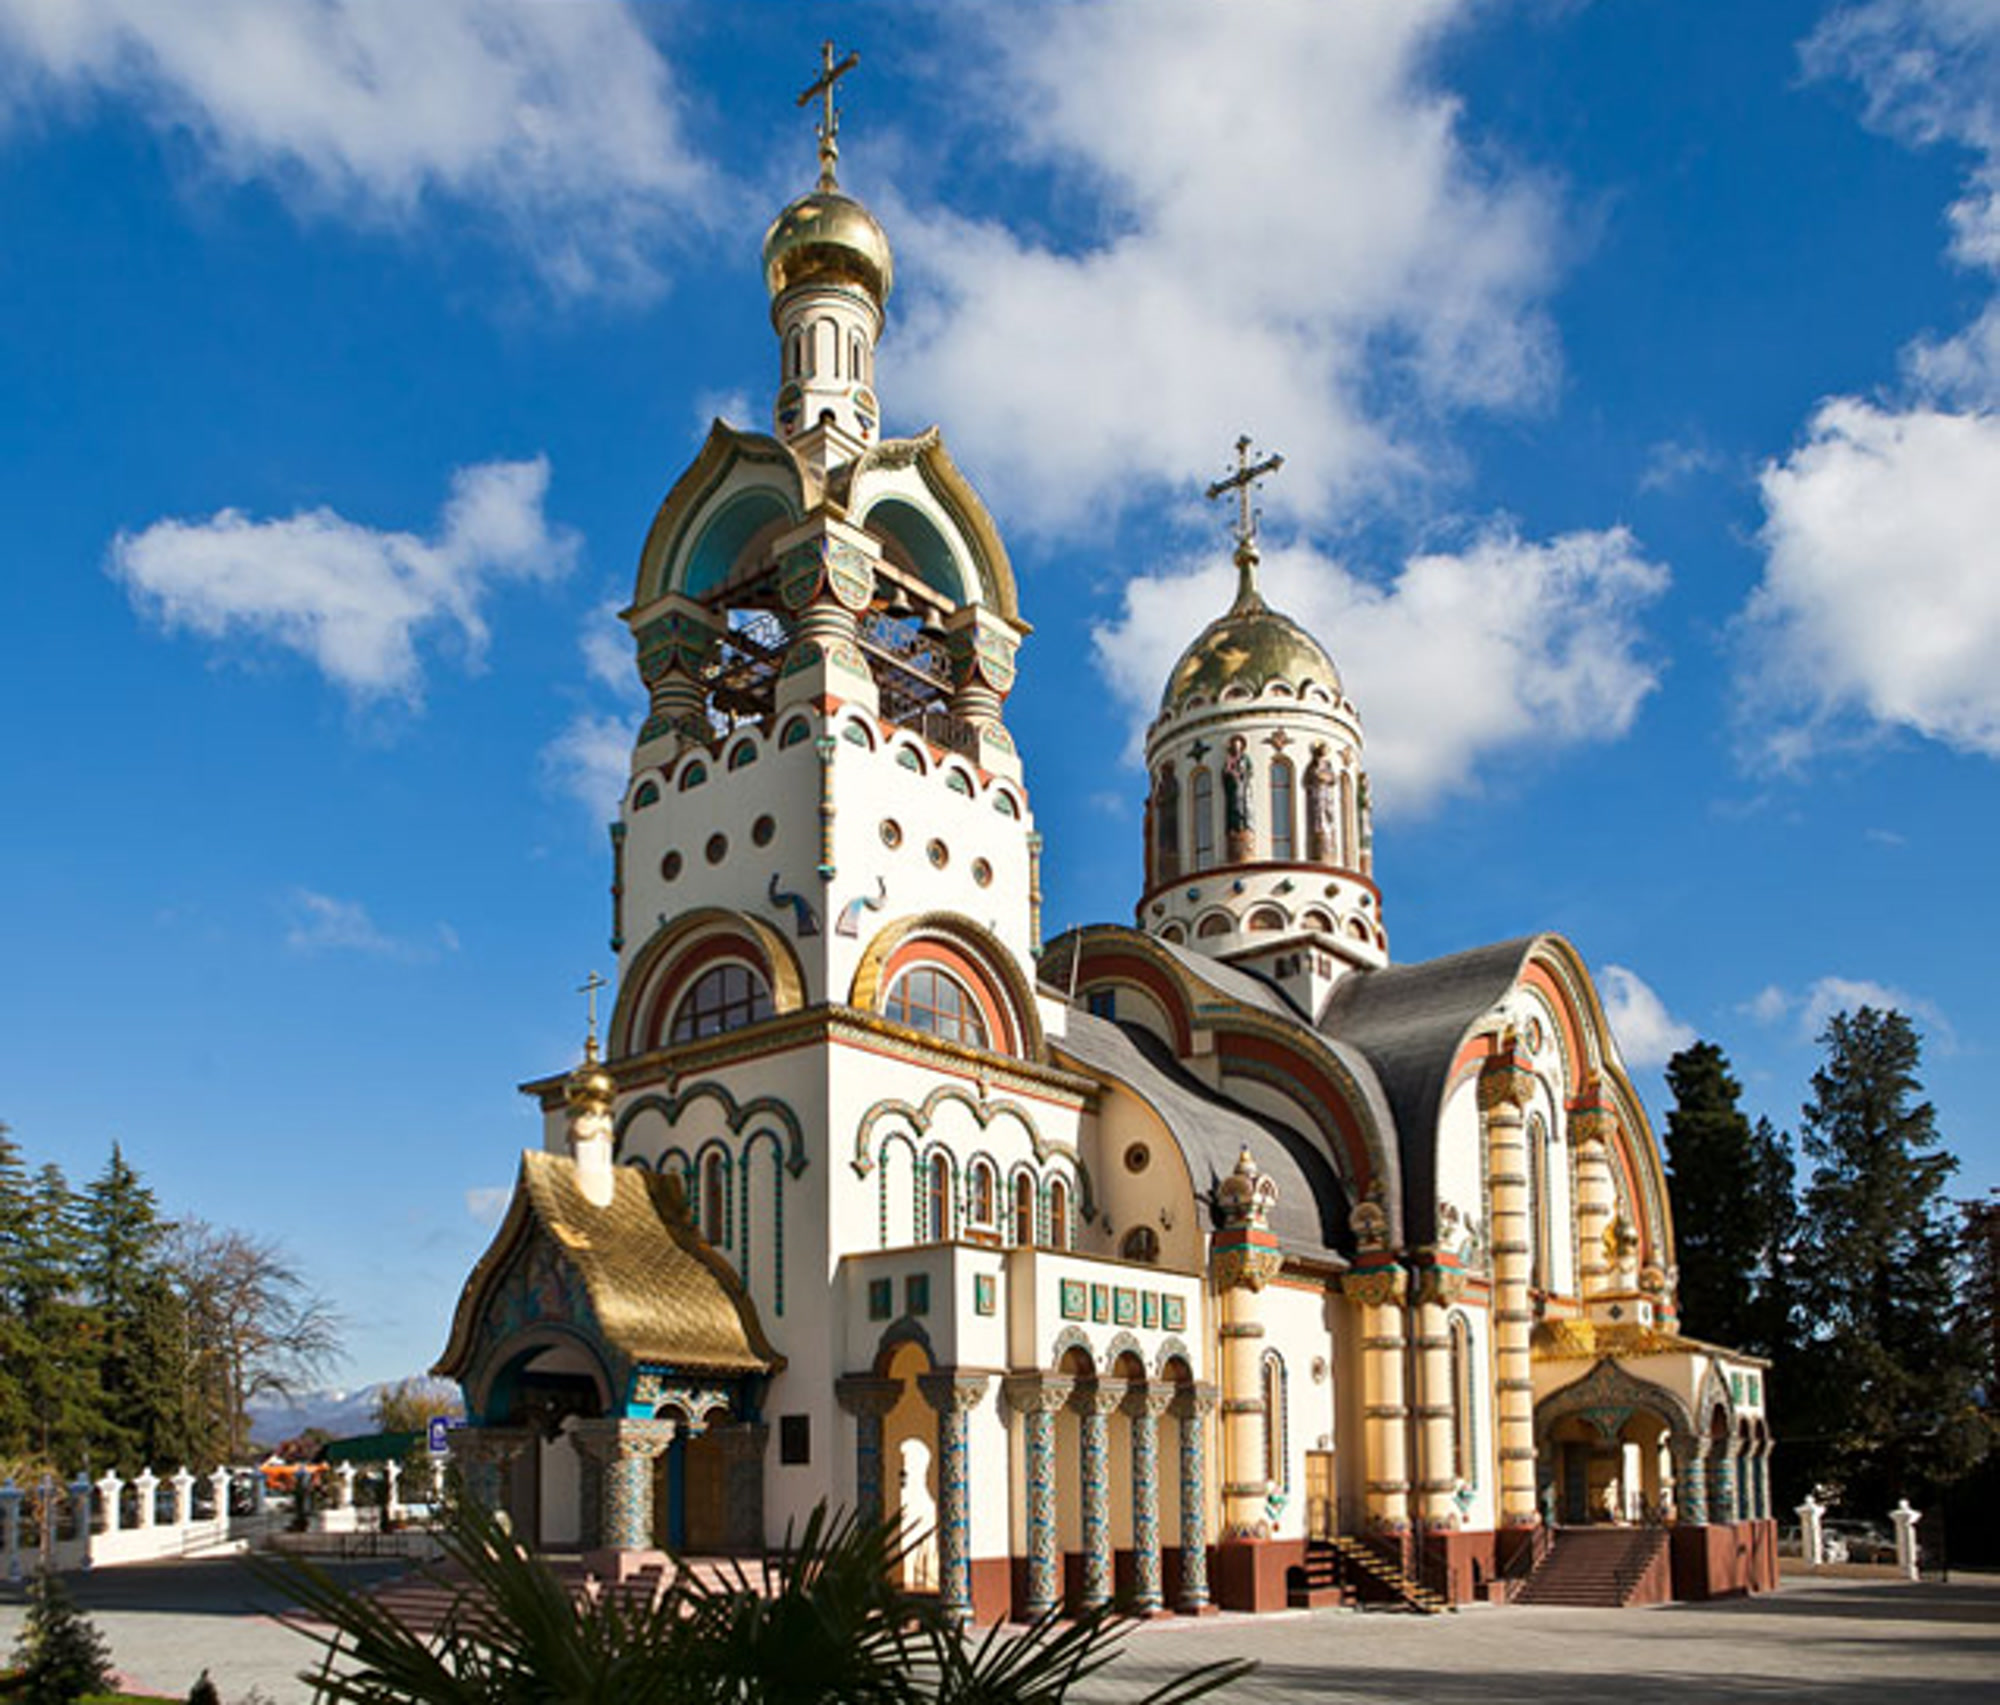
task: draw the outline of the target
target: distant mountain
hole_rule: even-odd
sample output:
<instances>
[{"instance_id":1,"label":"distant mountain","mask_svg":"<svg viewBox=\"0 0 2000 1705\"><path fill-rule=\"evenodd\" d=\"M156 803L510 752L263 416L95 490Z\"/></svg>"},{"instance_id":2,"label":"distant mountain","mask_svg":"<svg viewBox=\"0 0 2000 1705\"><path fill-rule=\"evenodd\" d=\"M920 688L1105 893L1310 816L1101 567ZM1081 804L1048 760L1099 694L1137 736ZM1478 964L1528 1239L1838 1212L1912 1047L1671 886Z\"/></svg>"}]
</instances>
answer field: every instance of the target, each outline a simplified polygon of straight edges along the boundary
<instances>
[{"instance_id":1,"label":"distant mountain","mask_svg":"<svg viewBox=\"0 0 2000 1705\"><path fill-rule=\"evenodd\" d=\"M293 1399L262 1398L247 1404L254 1441L260 1446L270 1448L315 1426L337 1438L373 1432L376 1406L381 1395L402 1382L390 1380L355 1388L330 1388L300 1393Z\"/></svg>"}]
</instances>

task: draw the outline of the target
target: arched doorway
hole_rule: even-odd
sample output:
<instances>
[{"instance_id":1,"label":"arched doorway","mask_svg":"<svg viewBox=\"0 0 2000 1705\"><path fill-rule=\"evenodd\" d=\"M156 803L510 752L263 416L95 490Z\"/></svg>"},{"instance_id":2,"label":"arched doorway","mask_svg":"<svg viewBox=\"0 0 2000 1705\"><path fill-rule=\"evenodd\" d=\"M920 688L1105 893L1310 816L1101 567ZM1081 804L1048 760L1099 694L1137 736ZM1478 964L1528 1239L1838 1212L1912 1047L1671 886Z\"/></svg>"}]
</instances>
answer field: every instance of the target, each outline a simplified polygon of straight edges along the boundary
<instances>
[{"instance_id":1,"label":"arched doorway","mask_svg":"<svg viewBox=\"0 0 2000 1705\"><path fill-rule=\"evenodd\" d=\"M1544 1520L1554 1526L1663 1521L1674 1509L1674 1465L1693 1449L1696 1434L1687 1406L1672 1391L1632 1375L1612 1360L1603 1360L1581 1379L1545 1397L1535 1410L1538 1500Z\"/></svg>"},{"instance_id":2,"label":"arched doorway","mask_svg":"<svg viewBox=\"0 0 2000 1705\"><path fill-rule=\"evenodd\" d=\"M597 1353L577 1337L540 1330L503 1350L478 1407L481 1428L497 1435L513 1431L520 1443L492 1460L490 1493L515 1533L539 1550L573 1550L595 1541L585 1465L568 1432L573 1422L598 1419L606 1413L609 1382Z\"/></svg>"},{"instance_id":3,"label":"arched doorway","mask_svg":"<svg viewBox=\"0 0 2000 1705\"><path fill-rule=\"evenodd\" d=\"M876 1375L901 1382L899 1392L882 1421L883 1514L904 1537L906 1548L901 1564L901 1584L909 1590L934 1591L939 1586L936 1535L938 1489L935 1457L936 1415L919 1390L919 1377L932 1371L935 1364L925 1345L911 1338L885 1346L876 1360Z\"/></svg>"}]
</instances>

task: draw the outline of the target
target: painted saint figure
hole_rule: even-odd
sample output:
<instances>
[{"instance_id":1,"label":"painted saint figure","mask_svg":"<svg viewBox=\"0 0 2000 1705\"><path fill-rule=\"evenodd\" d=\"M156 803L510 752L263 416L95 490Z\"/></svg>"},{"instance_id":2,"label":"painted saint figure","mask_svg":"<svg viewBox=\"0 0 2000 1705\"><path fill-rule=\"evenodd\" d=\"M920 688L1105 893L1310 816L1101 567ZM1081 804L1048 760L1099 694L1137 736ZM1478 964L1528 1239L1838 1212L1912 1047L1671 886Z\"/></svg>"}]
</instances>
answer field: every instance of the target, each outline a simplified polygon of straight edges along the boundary
<instances>
[{"instance_id":1,"label":"painted saint figure","mask_svg":"<svg viewBox=\"0 0 2000 1705\"><path fill-rule=\"evenodd\" d=\"M1248 862L1254 855L1254 798L1252 770L1245 736L1235 735L1229 740L1223 765L1225 841L1226 857L1233 863Z\"/></svg>"},{"instance_id":2,"label":"painted saint figure","mask_svg":"<svg viewBox=\"0 0 2000 1705\"><path fill-rule=\"evenodd\" d=\"M1308 836L1307 859L1313 864L1337 863L1339 798L1337 774L1328 757L1326 743L1314 743L1304 782Z\"/></svg>"},{"instance_id":3,"label":"painted saint figure","mask_svg":"<svg viewBox=\"0 0 2000 1705\"><path fill-rule=\"evenodd\" d=\"M1163 764L1158 775L1151 804L1156 855L1155 881L1162 882L1176 881L1180 873L1180 788L1174 763Z\"/></svg>"}]
</instances>

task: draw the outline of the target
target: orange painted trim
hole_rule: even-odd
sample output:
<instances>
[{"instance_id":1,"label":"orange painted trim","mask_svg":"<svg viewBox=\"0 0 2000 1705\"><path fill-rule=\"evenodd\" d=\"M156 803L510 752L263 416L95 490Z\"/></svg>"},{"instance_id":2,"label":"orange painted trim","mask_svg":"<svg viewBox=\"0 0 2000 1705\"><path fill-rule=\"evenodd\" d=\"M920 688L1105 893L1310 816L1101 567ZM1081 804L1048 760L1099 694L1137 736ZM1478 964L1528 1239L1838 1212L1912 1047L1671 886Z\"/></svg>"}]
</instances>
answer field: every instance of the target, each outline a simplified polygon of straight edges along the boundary
<instances>
[{"instance_id":1,"label":"orange painted trim","mask_svg":"<svg viewBox=\"0 0 2000 1705\"><path fill-rule=\"evenodd\" d=\"M981 964L944 939L931 936L915 936L896 947L882 968L880 984L884 1001L900 975L928 962L944 970L973 997L982 1015L990 1050L1014 1055L1019 1053L1018 1025L1009 1003L993 988L991 975Z\"/></svg>"},{"instance_id":2,"label":"orange painted trim","mask_svg":"<svg viewBox=\"0 0 2000 1705\"><path fill-rule=\"evenodd\" d=\"M1544 995L1563 1029L1565 1044L1564 1052L1566 1069L1565 1096L1572 1097L1579 1091L1588 1057L1580 1030L1580 1017L1567 992L1542 964L1531 960L1519 980Z\"/></svg>"},{"instance_id":3,"label":"orange painted trim","mask_svg":"<svg viewBox=\"0 0 2000 1705\"><path fill-rule=\"evenodd\" d=\"M747 963L764 981L767 999L771 997L775 986L775 969L759 946L749 936L720 931L697 938L656 975L655 991L648 1004L641 1034L649 1040L636 1052L646 1052L666 1046L666 1030L676 1004L697 975L714 962L730 960Z\"/></svg>"},{"instance_id":4,"label":"orange painted trim","mask_svg":"<svg viewBox=\"0 0 2000 1705\"><path fill-rule=\"evenodd\" d=\"M1174 1031L1176 1053L1186 1056L1192 1049L1192 1026L1185 991L1173 978L1149 960L1128 951L1084 947L1074 983L1080 993L1101 982L1130 982L1154 997L1166 1013Z\"/></svg>"},{"instance_id":5,"label":"orange painted trim","mask_svg":"<svg viewBox=\"0 0 2000 1705\"><path fill-rule=\"evenodd\" d=\"M1243 1060L1278 1067L1298 1082L1304 1093L1324 1107L1334 1124L1349 1163L1349 1172L1357 1195L1364 1195L1376 1180L1364 1133L1340 1086L1308 1059L1274 1039L1223 1032L1216 1036L1216 1053L1225 1070L1231 1060Z\"/></svg>"}]
</instances>

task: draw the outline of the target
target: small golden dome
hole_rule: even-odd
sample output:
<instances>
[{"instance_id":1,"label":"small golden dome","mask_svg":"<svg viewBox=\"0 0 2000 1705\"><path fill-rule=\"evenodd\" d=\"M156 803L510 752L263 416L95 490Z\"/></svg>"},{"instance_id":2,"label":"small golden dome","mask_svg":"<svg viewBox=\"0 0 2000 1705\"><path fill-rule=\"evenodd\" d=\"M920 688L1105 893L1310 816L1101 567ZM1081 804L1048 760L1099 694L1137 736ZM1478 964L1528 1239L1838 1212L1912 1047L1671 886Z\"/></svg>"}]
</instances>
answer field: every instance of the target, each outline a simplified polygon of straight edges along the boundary
<instances>
[{"instance_id":1,"label":"small golden dome","mask_svg":"<svg viewBox=\"0 0 2000 1705\"><path fill-rule=\"evenodd\" d=\"M885 305L893 286L893 260L889 242L880 224L863 204L837 190L819 189L798 198L782 211L767 232L762 249L767 288L774 302L786 291L807 284L829 283L859 286L870 294L879 310Z\"/></svg>"},{"instance_id":2,"label":"small golden dome","mask_svg":"<svg viewBox=\"0 0 2000 1705\"><path fill-rule=\"evenodd\" d=\"M585 1061L570 1072L565 1080L565 1101L572 1111L585 1111L609 1108L615 1095L614 1081L597 1058L594 1043L587 1049Z\"/></svg>"},{"instance_id":3,"label":"small golden dome","mask_svg":"<svg viewBox=\"0 0 2000 1705\"><path fill-rule=\"evenodd\" d=\"M1228 687L1241 686L1254 695L1273 682L1281 682L1296 690L1312 681L1338 697L1341 689L1338 673L1324 648L1293 620L1273 610L1253 590L1239 597L1231 609L1204 629L1184 653L1168 677L1161 710L1176 710L1197 694L1213 701Z\"/></svg>"}]
</instances>

